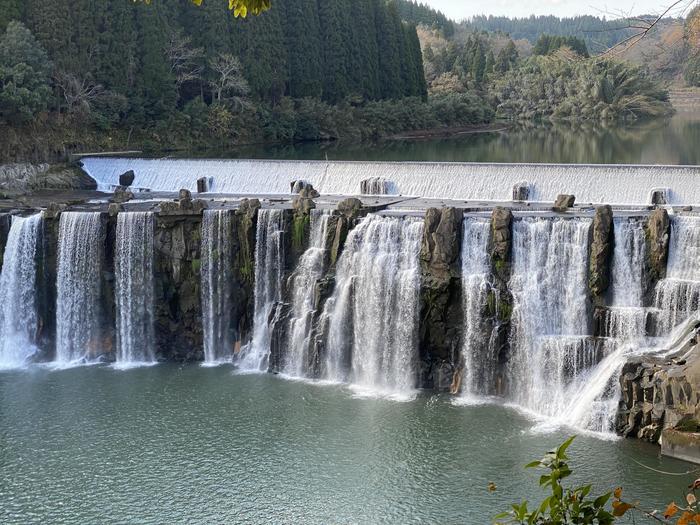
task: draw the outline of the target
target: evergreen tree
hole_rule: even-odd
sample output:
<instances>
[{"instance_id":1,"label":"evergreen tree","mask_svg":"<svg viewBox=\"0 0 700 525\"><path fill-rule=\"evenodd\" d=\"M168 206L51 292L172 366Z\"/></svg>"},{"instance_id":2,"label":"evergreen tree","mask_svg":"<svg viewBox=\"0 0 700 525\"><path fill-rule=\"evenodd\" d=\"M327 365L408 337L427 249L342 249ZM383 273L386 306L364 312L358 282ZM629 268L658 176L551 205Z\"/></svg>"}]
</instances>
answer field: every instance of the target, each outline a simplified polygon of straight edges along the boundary
<instances>
[{"instance_id":1,"label":"evergreen tree","mask_svg":"<svg viewBox=\"0 0 700 525\"><path fill-rule=\"evenodd\" d=\"M13 21L8 24L6 31L0 40L0 117L9 122L19 122L31 120L36 113L46 108L51 92L49 85L49 75L52 68L47 54L31 33L21 22Z\"/></svg>"},{"instance_id":2,"label":"evergreen tree","mask_svg":"<svg viewBox=\"0 0 700 525\"><path fill-rule=\"evenodd\" d=\"M482 84L486 70L486 56L482 45L480 41L478 41L474 47L474 54L473 54L471 71L472 77L477 84Z\"/></svg>"},{"instance_id":3,"label":"evergreen tree","mask_svg":"<svg viewBox=\"0 0 700 525\"><path fill-rule=\"evenodd\" d=\"M345 98L349 94L348 79L348 50L346 44L350 36L347 26L347 17L349 13L346 4L340 0L322 0L317 3L320 22L320 40L323 64L323 99L334 104Z\"/></svg>"},{"instance_id":4,"label":"evergreen tree","mask_svg":"<svg viewBox=\"0 0 700 525\"><path fill-rule=\"evenodd\" d=\"M18 21L22 19L24 2L21 0L0 0L0 33L4 32L10 21Z\"/></svg>"},{"instance_id":5,"label":"evergreen tree","mask_svg":"<svg viewBox=\"0 0 700 525\"><path fill-rule=\"evenodd\" d=\"M243 63L252 93L260 99L276 103L284 96L288 75L288 52L285 42L285 36L283 24L284 20L283 11L279 9L273 9L255 17L237 21L234 25L232 37L236 43L232 47L239 47L239 55Z\"/></svg>"},{"instance_id":6,"label":"evergreen tree","mask_svg":"<svg viewBox=\"0 0 700 525\"><path fill-rule=\"evenodd\" d=\"M288 69L288 94L294 98L311 97L320 97L322 92L320 36L318 13L316 0L287 0L285 4L286 10L286 41L289 54Z\"/></svg>"},{"instance_id":7,"label":"evergreen tree","mask_svg":"<svg viewBox=\"0 0 700 525\"><path fill-rule=\"evenodd\" d=\"M379 6L379 0L357 0L355 12L350 16L350 35L348 56L348 80L350 92L368 99L373 100L380 97L378 35L377 37L376 16Z\"/></svg>"},{"instance_id":8,"label":"evergreen tree","mask_svg":"<svg viewBox=\"0 0 700 525\"><path fill-rule=\"evenodd\" d=\"M140 98L143 114L146 118L158 118L163 116L174 109L177 99L174 79L171 75L164 51L167 43L168 33L164 15L168 8L162 3L155 3L151 5L138 5L136 14L139 48L139 68L136 75L136 91Z\"/></svg>"},{"instance_id":9,"label":"evergreen tree","mask_svg":"<svg viewBox=\"0 0 700 525\"><path fill-rule=\"evenodd\" d=\"M498 53L494 66L494 70L498 73L504 73L515 67L519 58L518 52L513 41L511 39L506 46Z\"/></svg>"},{"instance_id":10,"label":"evergreen tree","mask_svg":"<svg viewBox=\"0 0 700 525\"><path fill-rule=\"evenodd\" d=\"M46 51L57 69L69 71L76 55L75 47L72 43L73 32L71 11L73 3L68 0L56 0L49 2L41 2L33 0L26 3L26 16L28 28Z\"/></svg>"},{"instance_id":11,"label":"evergreen tree","mask_svg":"<svg viewBox=\"0 0 700 525\"><path fill-rule=\"evenodd\" d=\"M494 71L495 59L492 48L491 50L490 48L486 56L486 58L485 73L488 75L493 73Z\"/></svg>"},{"instance_id":12,"label":"evergreen tree","mask_svg":"<svg viewBox=\"0 0 700 525\"><path fill-rule=\"evenodd\" d=\"M409 48L409 52L412 54L415 71L414 77L416 84L412 95L418 96L424 99L427 99L427 85L425 77L423 58L420 42L415 26L410 28L408 32Z\"/></svg>"},{"instance_id":13,"label":"evergreen tree","mask_svg":"<svg viewBox=\"0 0 700 525\"><path fill-rule=\"evenodd\" d=\"M390 1L386 7L379 5L376 13L379 54L380 94L380 98L399 98L403 92L401 84L402 76L401 62L403 49L403 27L398 13L398 9L395 1Z\"/></svg>"},{"instance_id":14,"label":"evergreen tree","mask_svg":"<svg viewBox=\"0 0 700 525\"><path fill-rule=\"evenodd\" d=\"M135 74L138 66L137 49L137 36L136 21L134 15L136 8L133 3L127 0L105 1L106 8L102 14L101 25L103 29L100 33L98 39L101 57L100 67L95 76L97 81L107 89L127 95L131 93L136 81Z\"/></svg>"}]
</instances>

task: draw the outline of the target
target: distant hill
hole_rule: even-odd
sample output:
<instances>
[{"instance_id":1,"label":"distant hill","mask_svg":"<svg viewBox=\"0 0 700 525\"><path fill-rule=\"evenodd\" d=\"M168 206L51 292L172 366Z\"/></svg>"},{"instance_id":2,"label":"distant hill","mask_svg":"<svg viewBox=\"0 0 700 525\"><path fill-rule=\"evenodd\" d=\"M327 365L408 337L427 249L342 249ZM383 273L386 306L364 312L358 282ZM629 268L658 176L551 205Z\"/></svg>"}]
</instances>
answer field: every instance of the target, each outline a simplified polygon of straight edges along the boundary
<instances>
[{"instance_id":1,"label":"distant hill","mask_svg":"<svg viewBox=\"0 0 700 525\"><path fill-rule=\"evenodd\" d=\"M561 36L572 36L584 40L589 51L593 54L600 53L632 36L637 30L629 28L629 21L622 19L611 20L606 18L586 15L568 18L561 18L554 16L531 16L527 18L509 18L501 16L476 16L460 24L467 29L475 31L501 32L508 34L515 40L524 39L534 44L542 34ZM679 22L677 19L667 18L662 20L660 27ZM639 18L653 18L643 16Z\"/></svg>"}]
</instances>

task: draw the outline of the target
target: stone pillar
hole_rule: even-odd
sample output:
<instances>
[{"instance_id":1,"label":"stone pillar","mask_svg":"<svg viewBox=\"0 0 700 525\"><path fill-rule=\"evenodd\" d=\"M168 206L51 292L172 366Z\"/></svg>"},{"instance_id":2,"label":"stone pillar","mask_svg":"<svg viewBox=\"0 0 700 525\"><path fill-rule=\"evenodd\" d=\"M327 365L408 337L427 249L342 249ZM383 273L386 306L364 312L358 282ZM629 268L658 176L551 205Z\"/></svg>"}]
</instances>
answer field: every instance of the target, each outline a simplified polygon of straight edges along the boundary
<instances>
[{"instance_id":1,"label":"stone pillar","mask_svg":"<svg viewBox=\"0 0 700 525\"><path fill-rule=\"evenodd\" d=\"M446 391L450 391L462 372L460 360L462 319L461 298L461 273L460 260L463 211L455 208L427 209L425 217L425 225L420 256L422 277L421 282L421 305L419 335L419 342L421 365L419 381L419 387Z\"/></svg>"},{"instance_id":2,"label":"stone pillar","mask_svg":"<svg viewBox=\"0 0 700 525\"><path fill-rule=\"evenodd\" d=\"M234 352L240 351L241 347L252 338L254 307L255 266L255 256L257 217L261 204L258 199L244 199L235 212L233 223L233 243L234 265L232 272L232 278L234 282L232 295L235 299L233 306L232 318L237 331L237 339Z\"/></svg>"},{"instance_id":3,"label":"stone pillar","mask_svg":"<svg viewBox=\"0 0 700 525\"><path fill-rule=\"evenodd\" d=\"M530 188L528 182L524 181L514 184L513 191L513 201L528 201L530 193Z\"/></svg>"},{"instance_id":4,"label":"stone pillar","mask_svg":"<svg viewBox=\"0 0 700 525\"><path fill-rule=\"evenodd\" d=\"M36 341L42 353L41 360L51 361L55 358L56 340L56 315L57 279L59 224L62 207L55 205L50 205L44 213L44 218L41 224L36 280L37 284L37 303L38 327Z\"/></svg>"},{"instance_id":5,"label":"stone pillar","mask_svg":"<svg viewBox=\"0 0 700 525\"><path fill-rule=\"evenodd\" d=\"M667 210L663 208L658 208L651 213L645 226L647 243L647 274L648 278L647 287L647 294L653 289L657 282L665 277L668 258L670 237L670 221Z\"/></svg>"},{"instance_id":6,"label":"stone pillar","mask_svg":"<svg viewBox=\"0 0 700 525\"><path fill-rule=\"evenodd\" d=\"M603 296L610 286L610 275L614 241L613 210L608 204L596 208L590 236L589 273L589 289L594 305L603 305Z\"/></svg>"},{"instance_id":7,"label":"stone pillar","mask_svg":"<svg viewBox=\"0 0 700 525\"><path fill-rule=\"evenodd\" d=\"M203 337L201 299L201 236L202 208L197 211L182 209L179 214L163 213L157 215L154 238L155 306L155 330L158 356L169 361L199 361L203 359ZM191 200L184 199L187 208L192 204Z\"/></svg>"},{"instance_id":8,"label":"stone pillar","mask_svg":"<svg viewBox=\"0 0 700 525\"><path fill-rule=\"evenodd\" d=\"M509 358L509 341L513 300L509 287L512 263L512 231L513 215L511 210L503 207L498 207L493 210L491 220L491 235L489 249L491 260L491 270L493 278L493 285L487 301L487 314L490 320L492 337L496 347L496 360L499 368L496 375L497 379L493 389L494 393L501 394L505 391L505 379L503 373L503 366Z\"/></svg>"},{"instance_id":9,"label":"stone pillar","mask_svg":"<svg viewBox=\"0 0 700 525\"><path fill-rule=\"evenodd\" d=\"M561 212L565 212L569 209L573 207L575 203L575 196L566 194L560 194L556 199L553 207L554 211Z\"/></svg>"}]
</instances>

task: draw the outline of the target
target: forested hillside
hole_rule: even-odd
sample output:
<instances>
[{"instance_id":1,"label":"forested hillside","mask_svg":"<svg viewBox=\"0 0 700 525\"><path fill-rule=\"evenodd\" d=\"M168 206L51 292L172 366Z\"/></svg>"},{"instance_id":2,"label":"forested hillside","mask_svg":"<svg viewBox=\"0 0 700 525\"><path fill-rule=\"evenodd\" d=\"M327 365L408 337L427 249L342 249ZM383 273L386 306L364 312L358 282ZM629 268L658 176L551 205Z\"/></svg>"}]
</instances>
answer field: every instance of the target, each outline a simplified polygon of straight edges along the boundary
<instances>
[{"instance_id":1,"label":"forested hillside","mask_svg":"<svg viewBox=\"0 0 700 525\"><path fill-rule=\"evenodd\" d=\"M0 80L5 87L0 112L6 126L4 150L25 146L29 124L35 144L48 140L46 130L67 135L67 141L105 145L85 130L109 131L114 148L126 142L162 147L223 146L241 142L311 140L326 138L366 138L423 126L462 125L491 119L484 103L470 104L472 116L460 121L462 101L428 101L420 45L414 24L403 21L398 2L381 0L276 0L269 12L241 19L232 16L225 1L207 1L199 7L181 0L154 0L149 4L127 0L56 0L49 3L37 0L0 0L0 53ZM419 108L408 116L399 106ZM445 104L455 104L454 111L444 111Z\"/></svg>"},{"instance_id":2,"label":"forested hillside","mask_svg":"<svg viewBox=\"0 0 700 525\"><path fill-rule=\"evenodd\" d=\"M234 19L225 0L208 0L197 6L186 0L153 0L149 3L129 0L52 0L0 0L0 158L53 158L75 150L136 148L154 150L224 148L243 143L342 139L358 141L432 128L460 128L492 122L495 116L511 119L633 119L667 114L669 107L664 90L648 77L646 70L608 61L587 61L589 39L560 33L576 21L581 28L595 18L585 17L568 21L550 35L542 32L553 17L530 18L537 27L532 34L518 30L526 22L477 17L471 24L495 24L494 31L475 30L471 25L455 24L439 12L417 2L405 0L274 0L271 9L257 16ZM533 45L516 37L526 35L533 37Z\"/></svg>"},{"instance_id":3,"label":"forested hillside","mask_svg":"<svg viewBox=\"0 0 700 525\"><path fill-rule=\"evenodd\" d=\"M617 44L630 36L634 31L628 27L629 23L620 19L609 19L587 15L568 18L561 18L554 16L533 16L525 18L511 18L500 16L475 16L463 24L466 28L471 30L506 33L515 40L524 39L534 45L542 34L561 36L570 36L577 37L583 40L590 51L596 53L601 52Z\"/></svg>"}]
</instances>

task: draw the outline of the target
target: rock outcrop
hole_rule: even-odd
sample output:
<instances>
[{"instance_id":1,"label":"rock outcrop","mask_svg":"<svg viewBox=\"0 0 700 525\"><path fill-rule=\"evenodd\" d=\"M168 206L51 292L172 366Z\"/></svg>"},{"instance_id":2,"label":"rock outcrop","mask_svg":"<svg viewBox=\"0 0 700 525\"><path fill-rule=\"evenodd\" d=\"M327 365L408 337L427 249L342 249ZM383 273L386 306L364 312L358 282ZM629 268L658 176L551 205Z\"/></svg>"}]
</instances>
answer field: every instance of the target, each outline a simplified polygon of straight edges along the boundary
<instances>
[{"instance_id":1,"label":"rock outcrop","mask_svg":"<svg viewBox=\"0 0 700 525\"><path fill-rule=\"evenodd\" d=\"M201 212L200 215L188 214L175 216L167 214L157 215L154 239L155 303L155 331L159 358L174 361L194 361L203 359L203 336L201 319L202 315L200 295L201 281Z\"/></svg>"},{"instance_id":2,"label":"rock outcrop","mask_svg":"<svg viewBox=\"0 0 700 525\"><path fill-rule=\"evenodd\" d=\"M391 182L382 177L374 177L360 181L360 193L363 195L388 195L392 186Z\"/></svg>"},{"instance_id":3,"label":"rock outcrop","mask_svg":"<svg viewBox=\"0 0 700 525\"><path fill-rule=\"evenodd\" d=\"M652 290L658 281L665 278L668 258L670 238L670 220L667 210L663 208L658 208L652 212L647 221L645 228L645 233L647 244L647 256L646 273L648 280L646 286L646 290Z\"/></svg>"},{"instance_id":4,"label":"rock outcrop","mask_svg":"<svg viewBox=\"0 0 700 525\"><path fill-rule=\"evenodd\" d=\"M614 239L613 212L610 206L606 205L597 207L590 233L589 280L589 289L594 304L602 304L603 296L609 287L612 256L614 249Z\"/></svg>"},{"instance_id":5,"label":"rock outcrop","mask_svg":"<svg viewBox=\"0 0 700 525\"><path fill-rule=\"evenodd\" d=\"M621 379L622 399L620 405L616 427L617 432L624 436L634 437L657 443L663 430L678 428L684 420L700 420L700 348L696 342L688 357L661 360L657 359L638 360L625 365Z\"/></svg>"},{"instance_id":6,"label":"rock outcrop","mask_svg":"<svg viewBox=\"0 0 700 525\"><path fill-rule=\"evenodd\" d=\"M426 212L420 257L422 277L421 282L421 307L419 333L419 349L421 364L420 375L422 384L429 388L447 391L451 389L456 374L461 374L460 360L462 315L461 308L461 280L460 255L463 211L454 208L430 209Z\"/></svg>"},{"instance_id":7,"label":"rock outcrop","mask_svg":"<svg viewBox=\"0 0 700 525\"><path fill-rule=\"evenodd\" d=\"M9 195L19 195L39 190L95 190L97 186L96 182L81 169L73 165L61 164L56 165L40 164L17 163L0 165L0 192Z\"/></svg>"},{"instance_id":8,"label":"rock outcrop","mask_svg":"<svg viewBox=\"0 0 700 525\"><path fill-rule=\"evenodd\" d=\"M523 181L514 185L513 190L513 198L512 196L513 201L528 201L530 194L530 187L529 182Z\"/></svg>"},{"instance_id":9,"label":"rock outcrop","mask_svg":"<svg viewBox=\"0 0 700 525\"><path fill-rule=\"evenodd\" d=\"M233 288L233 297L238 298L233 303L233 309L231 313L234 325L237 329L237 339L235 345L235 352L240 351L241 347L252 338L254 305L255 255L256 232L258 213L262 203L257 199L244 199L235 212L233 219L233 242L234 266L232 270Z\"/></svg>"},{"instance_id":10,"label":"rock outcrop","mask_svg":"<svg viewBox=\"0 0 700 525\"><path fill-rule=\"evenodd\" d=\"M127 188L123 186L118 186L114 191L112 198L110 200L111 203L119 204L123 204L128 202L134 199L134 195L132 191Z\"/></svg>"},{"instance_id":11,"label":"rock outcrop","mask_svg":"<svg viewBox=\"0 0 700 525\"><path fill-rule=\"evenodd\" d=\"M126 188L131 186L134 182L135 178L135 174L133 170L129 170L119 176L119 185Z\"/></svg>"},{"instance_id":12,"label":"rock outcrop","mask_svg":"<svg viewBox=\"0 0 700 525\"><path fill-rule=\"evenodd\" d=\"M489 251L491 259L491 272L493 279L491 289L487 298L487 316L489 320L491 332L490 337L493 342L499 367L497 383L494 387L495 392L502 393L504 387L503 368L509 357L509 338L513 305L513 298L509 288L512 265L512 231L513 215L511 210L503 207L497 207L492 211L491 224L491 235L489 245Z\"/></svg>"},{"instance_id":13,"label":"rock outcrop","mask_svg":"<svg viewBox=\"0 0 700 525\"><path fill-rule=\"evenodd\" d=\"M573 208L575 203L575 196L573 195L561 194L556 198L553 209L558 212L564 212L571 208Z\"/></svg>"}]
</instances>

